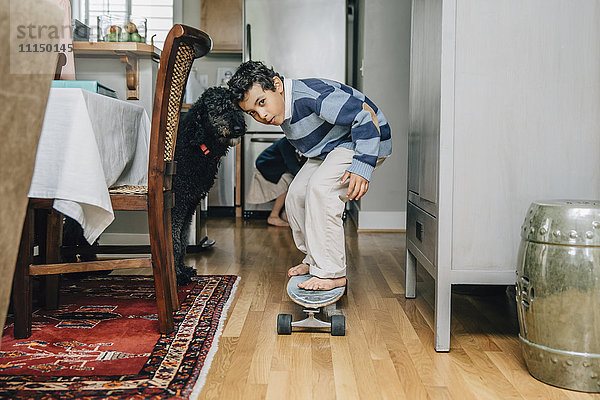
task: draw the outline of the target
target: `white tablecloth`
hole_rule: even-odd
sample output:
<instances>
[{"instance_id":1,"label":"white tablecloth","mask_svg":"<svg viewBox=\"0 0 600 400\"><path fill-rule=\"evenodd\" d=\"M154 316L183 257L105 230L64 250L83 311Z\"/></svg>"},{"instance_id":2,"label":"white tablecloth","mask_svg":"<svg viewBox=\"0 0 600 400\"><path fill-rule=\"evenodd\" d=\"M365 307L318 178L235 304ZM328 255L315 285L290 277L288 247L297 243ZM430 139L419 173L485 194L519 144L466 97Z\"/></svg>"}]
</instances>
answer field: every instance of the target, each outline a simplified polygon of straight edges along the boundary
<instances>
[{"instance_id":1,"label":"white tablecloth","mask_svg":"<svg viewBox=\"0 0 600 400\"><path fill-rule=\"evenodd\" d=\"M150 120L143 107L80 89L51 88L37 152L34 172L28 197L33 198L55 198L53 208L78 221L82 227L86 238L91 244L114 219L108 188L119 185L145 185L147 180L148 157L150 137Z\"/></svg>"}]
</instances>

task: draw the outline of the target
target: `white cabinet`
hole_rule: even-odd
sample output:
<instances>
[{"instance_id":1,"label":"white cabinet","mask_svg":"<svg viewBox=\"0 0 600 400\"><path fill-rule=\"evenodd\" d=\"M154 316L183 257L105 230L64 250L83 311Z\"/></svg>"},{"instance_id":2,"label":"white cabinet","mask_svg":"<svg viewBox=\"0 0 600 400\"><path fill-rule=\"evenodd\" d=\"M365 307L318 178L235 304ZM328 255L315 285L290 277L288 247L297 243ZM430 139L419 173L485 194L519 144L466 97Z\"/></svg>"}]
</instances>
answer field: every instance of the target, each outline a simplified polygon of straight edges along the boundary
<instances>
[{"instance_id":1,"label":"white cabinet","mask_svg":"<svg viewBox=\"0 0 600 400\"><path fill-rule=\"evenodd\" d=\"M514 284L521 224L530 203L542 199L600 199L600 46L600 9L595 2L563 0L493 1L467 0L413 0L412 17L411 73L407 231L407 297L415 297L415 269L419 264L434 277L436 283L435 304L435 345L437 351L448 351L450 347L450 301L452 284Z\"/></svg>"}]
</instances>

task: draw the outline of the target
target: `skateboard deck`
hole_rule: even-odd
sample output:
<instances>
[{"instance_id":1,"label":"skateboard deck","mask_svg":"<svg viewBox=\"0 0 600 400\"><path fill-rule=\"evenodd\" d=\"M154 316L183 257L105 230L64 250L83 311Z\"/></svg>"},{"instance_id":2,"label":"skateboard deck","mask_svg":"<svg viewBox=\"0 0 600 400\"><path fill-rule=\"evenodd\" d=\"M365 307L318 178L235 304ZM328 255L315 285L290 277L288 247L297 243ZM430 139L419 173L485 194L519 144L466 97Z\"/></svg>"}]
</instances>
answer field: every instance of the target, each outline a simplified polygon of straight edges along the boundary
<instances>
[{"instance_id":1,"label":"skateboard deck","mask_svg":"<svg viewBox=\"0 0 600 400\"><path fill-rule=\"evenodd\" d=\"M325 291L315 290L307 290L299 288L298 284L309 279L314 276L308 274L300 275L293 276L289 279L287 287L287 292L292 301L304 307L313 308L320 308L334 303L342 297L345 291L345 287L340 287Z\"/></svg>"}]
</instances>

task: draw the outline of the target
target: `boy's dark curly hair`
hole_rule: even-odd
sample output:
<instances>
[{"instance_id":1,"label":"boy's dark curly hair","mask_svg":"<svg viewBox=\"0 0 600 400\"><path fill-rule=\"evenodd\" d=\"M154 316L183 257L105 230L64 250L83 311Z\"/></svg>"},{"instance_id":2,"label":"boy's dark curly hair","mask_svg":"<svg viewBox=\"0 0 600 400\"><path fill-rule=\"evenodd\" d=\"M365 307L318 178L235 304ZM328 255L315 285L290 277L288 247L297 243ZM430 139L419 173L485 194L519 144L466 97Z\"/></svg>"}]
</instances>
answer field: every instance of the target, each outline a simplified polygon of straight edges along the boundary
<instances>
[{"instance_id":1,"label":"boy's dark curly hair","mask_svg":"<svg viewBox=\"0 0 600 400\"><path fill-rule=\"evenodd\" d=\"M276 90L272 79L276 76L279 77L283 82L283 76L282 76L271 68L269 68L261 62L257 61L248 61L241 64L235 73L228 82L234 104L237 104L244 99L248 90L256 83L260 84L263 90Z\"/></svg>"}]
</instances>

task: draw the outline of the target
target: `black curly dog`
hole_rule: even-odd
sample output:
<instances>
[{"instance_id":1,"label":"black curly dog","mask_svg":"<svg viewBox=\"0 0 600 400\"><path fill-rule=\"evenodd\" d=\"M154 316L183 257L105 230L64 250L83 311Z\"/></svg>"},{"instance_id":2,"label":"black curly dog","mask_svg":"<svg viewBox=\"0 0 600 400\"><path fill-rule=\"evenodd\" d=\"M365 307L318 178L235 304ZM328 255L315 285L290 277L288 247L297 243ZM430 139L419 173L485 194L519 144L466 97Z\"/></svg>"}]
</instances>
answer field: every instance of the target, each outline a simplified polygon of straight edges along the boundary
<instances>
[{"instance_id":1,"label":"black curly dog","mask_svg":"<svg viewBox=\"0 0 600 400\"><path fill-rule=\"evenodd\" d=\"M189 227L193 214L201 200L205 197L213 185L221 159L227 152L230 147L238 144L245 132L245 125L243 113L231 100L229 90L221 87L208 88L185 115L179 125L175 149L176 173L173 178L173 189L175 196L175 203L172 209L172 225L175 267L178 285L184 285L190 283L192 278L196 273L195 269L185 266L184 260L189 233Z\"/></svg>"}]
</instances>

